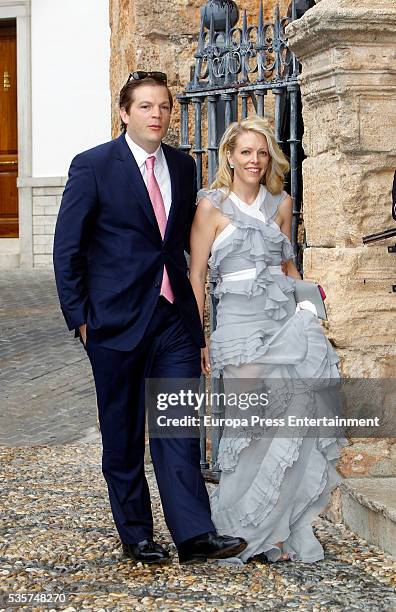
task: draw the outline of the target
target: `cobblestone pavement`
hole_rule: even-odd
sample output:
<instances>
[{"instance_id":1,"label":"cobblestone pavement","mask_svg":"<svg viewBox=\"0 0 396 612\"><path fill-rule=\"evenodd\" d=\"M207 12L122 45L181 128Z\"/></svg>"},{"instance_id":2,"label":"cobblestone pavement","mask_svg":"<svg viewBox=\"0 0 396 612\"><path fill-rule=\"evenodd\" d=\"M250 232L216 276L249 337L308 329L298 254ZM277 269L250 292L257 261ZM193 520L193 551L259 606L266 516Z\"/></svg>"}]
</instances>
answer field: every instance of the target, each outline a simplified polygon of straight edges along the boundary
<instances>
[{"instance_id":1,"label":"cobblestone pavement","mask_svg":"<svg viewBox=\"0 0 396 612\"><path fill-rule=\"evenodd\" d=\"M52 270L21 271L17 270L8 271L0 270L0 444L12 446L62 443L96 435L96 400L89 362L81 345L67 330L59 305Z\"/></svg>"},{"instance_id":2,"label":"cobblestone pavement","mask_svg":"<svg viewBox=\"0 0 396 612\"><path fill-rule=\"evenodd\" d=\"M323 519L316 521L316 533L325 548L325 560L316 564L280 563L273 565L219 566L214 562L193 566L179 566L175 550L164 522L151 465L147 467L157 539L171 550L172 563L164 567L135 565L122 557L108 502L107 492L100 468L100 444L95 433L96 407L89 364L79 344L68 335L60 315L51 272L38 270L33 273L0 271L0 357L1 363L0 446L0 610L56 610L78 611L183 610L290 610L345 612L352 611L396 611L395 564L390 557L358 538L342 525L334 525ZM11 607L10 594L17 602Z\"/></svg>"},{"instance_id":3,"label":"cobblestone pavement","mask_svg":"<svg viewBox=\"0 0 396 612\"><path fill-rule=\"evenodd\" d=\"M360 611L391 611L396 607L395 592L392 587L396 573L390 557L367 545L342 526L321 520L316 523L317 534L325 547L326 559L316 564L282 563L270 565L248 564L242 567L218 566L213 562L192 566L179 566L163 518L151 466L147 469L152 497L157 539L172 551L172 563L164 567L137 566L122 557L109 509L106 490L100 471L100 447L97 442L25 449L20 448L0 449L0 459L2 467L2 526L0 532L0 593L39 593L43 596L64 594L68 598L60 608L71 611L128 610L249 610ZM59 608L52 604L36 608ZM33 604L24 609L35 609Z\"/></svg>"}]
</instances>

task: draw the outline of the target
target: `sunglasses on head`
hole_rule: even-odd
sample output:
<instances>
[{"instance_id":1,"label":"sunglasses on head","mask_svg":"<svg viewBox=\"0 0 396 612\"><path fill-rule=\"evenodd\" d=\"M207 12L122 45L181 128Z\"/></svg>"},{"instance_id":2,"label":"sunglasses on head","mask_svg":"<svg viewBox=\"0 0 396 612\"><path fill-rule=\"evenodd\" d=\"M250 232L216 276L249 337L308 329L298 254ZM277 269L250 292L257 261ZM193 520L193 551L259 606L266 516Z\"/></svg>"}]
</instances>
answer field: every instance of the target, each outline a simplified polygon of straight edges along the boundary
<instances>
[{"instance_id":1,"label":"sunglasses on head","mask_svg":"<svg viewBox=\"0 0 396 612\"><path fill-rule=\"evenodd\" d=\"M167 76L164 72L152 71L151 72L145 71L136 71L131 73L130 74L127 81L128 84L132 80L143 80L147 78L152 78L166 84L167 82Z\"/></svg>"}]
</instances>

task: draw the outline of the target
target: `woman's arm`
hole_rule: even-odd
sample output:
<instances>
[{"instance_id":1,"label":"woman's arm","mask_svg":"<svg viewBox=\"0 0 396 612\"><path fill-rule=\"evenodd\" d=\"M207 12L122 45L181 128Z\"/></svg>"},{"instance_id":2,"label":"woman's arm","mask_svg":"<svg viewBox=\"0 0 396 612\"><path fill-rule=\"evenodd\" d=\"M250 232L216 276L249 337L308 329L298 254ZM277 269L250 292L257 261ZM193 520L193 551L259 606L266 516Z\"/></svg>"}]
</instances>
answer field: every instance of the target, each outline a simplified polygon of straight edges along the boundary
<instances>
[{"instance_id":1,"label":"woman's arm","mask_svg":"<svg viewBox=\"0 0 396 612\"><path fill-rule=\"evenodd\" d=\"M281 203L278 208L279 222L280 228L283 234L284 234L291 240L292 229L293 209L292 198L288 195ZM286 275L301 280L301 276L296 267L293 260L290 260L282 262L282 267Z\"/></svg>"},{"instance_id":2,"label":"woman's arm","mask_svg":"<svg viewBox=\"0 0 396 612\"><path fill-rule=\"evenodd\" d=\"M202 326L203 324L203 318L205 298L205 285L208 261L212 245L214 241L217 227L217 223L215 209L207 198L203 198L198 204L197 209L192 226L190 240L190 268L189 277L194 292L198 307Z\"/></svg>"},{"instance_id":3,"label":"woman's arm","mask_svg":"<svg viewBox=\"0 0 396 612\"><path fill-rule=\"evenodd\" d=\"M218 222L218 211L215 209L207 198L203 198L198 204L191 230L190 243L190 268L189 277L195 296L200 316L202 326L203 326L205 299L205 285L207 270L207 266L211 248L215 238ZM208 373L210 368L209 362L208 349L206 348L201 351L202 368L204 373Z\"/></svg>"},{"instance_id":4,"label":"woman's arm","mask_svg":"<svg viewBox=\"0 0 396 612\"><path fill-rule=\"evenodd\" d=\"M284 264L286 268L286 275L299 280L303 280L293 260L289 260L284 262Z\"/></svg>"}]
</instances>

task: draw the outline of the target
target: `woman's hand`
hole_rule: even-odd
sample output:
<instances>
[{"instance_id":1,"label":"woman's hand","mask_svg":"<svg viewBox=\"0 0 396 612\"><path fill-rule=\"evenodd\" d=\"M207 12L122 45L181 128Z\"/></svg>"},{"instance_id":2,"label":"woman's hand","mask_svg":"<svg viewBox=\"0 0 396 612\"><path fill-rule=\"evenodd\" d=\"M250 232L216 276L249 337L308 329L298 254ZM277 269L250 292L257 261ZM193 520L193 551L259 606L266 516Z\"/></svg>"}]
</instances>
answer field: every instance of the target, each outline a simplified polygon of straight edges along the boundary
<instances>
[{"instance_id":1,"label":"woman's hand","mask_svg":"<svg viewBox=\"0 0 396 612\"><path fill-rule=\"evenodd\" d=\"M207 343L206 347L201 349L201 369L203 374L205 375L209 375L211 370L209 354L208 341L207 339Z\"/></svg>"}]
</instances>

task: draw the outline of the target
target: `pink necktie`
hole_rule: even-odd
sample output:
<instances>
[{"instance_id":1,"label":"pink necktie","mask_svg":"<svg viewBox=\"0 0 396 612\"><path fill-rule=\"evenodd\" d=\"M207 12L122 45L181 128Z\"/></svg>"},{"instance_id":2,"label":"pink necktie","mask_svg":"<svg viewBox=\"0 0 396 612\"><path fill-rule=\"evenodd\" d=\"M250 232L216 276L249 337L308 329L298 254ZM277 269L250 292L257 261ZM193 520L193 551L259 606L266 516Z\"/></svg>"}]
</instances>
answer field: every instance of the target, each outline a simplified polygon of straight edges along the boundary
<instances>
[{"instance_id":1,"label":"pink necktie","mask_svg":"<svg viewBox=\"0 0 396 612\"><path fill-rule=\"evenodd\" d=\"M156 160L155 156L151 156L146 159L147 179L147 188L162 238L164 238L167 222L165 207L160 189L154 173L154 165ZM167 271L165 265L164 267L160 294L167 299L170 303L174 303L174 297Z\"/></svg>"}]
</instances>

